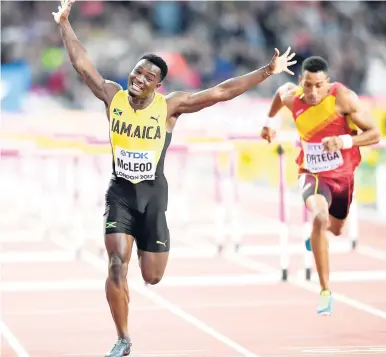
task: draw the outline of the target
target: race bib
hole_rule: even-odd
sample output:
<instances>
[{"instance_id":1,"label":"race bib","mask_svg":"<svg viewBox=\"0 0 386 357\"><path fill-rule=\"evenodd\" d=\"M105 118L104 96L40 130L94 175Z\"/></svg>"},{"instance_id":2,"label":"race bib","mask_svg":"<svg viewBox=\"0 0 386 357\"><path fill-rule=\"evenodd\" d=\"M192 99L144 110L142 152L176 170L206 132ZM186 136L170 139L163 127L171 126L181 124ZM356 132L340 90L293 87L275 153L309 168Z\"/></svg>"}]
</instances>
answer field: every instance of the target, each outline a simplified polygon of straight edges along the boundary
<instances>
[{"instance_id":1,"label":"race bib","mask_svg":"<svg viewBox=\"0 0 386 357\"><path fill-rule=\"evenodd\" d=\"M116 155L115 164L115 169L116 175L130 181L141 180L154 180L155 178L156 164L155 151L136 151L123 149L117 146L116 145L115 151Z\"/></svg>"},{"instance_id":2,"label":"race bib","mask_svg":"<svg viewBox=\"0 0 386 357\"><path fill-rule=\"evenodd\" d=\"M334 170L343 164L343 159L341 151L339 150L335 152L328 152L324 151L322 144L318 143L314 143L302 142L303 149L304 155L304 167L310 172L315 173Z\"/></svg>"}]
</instances>

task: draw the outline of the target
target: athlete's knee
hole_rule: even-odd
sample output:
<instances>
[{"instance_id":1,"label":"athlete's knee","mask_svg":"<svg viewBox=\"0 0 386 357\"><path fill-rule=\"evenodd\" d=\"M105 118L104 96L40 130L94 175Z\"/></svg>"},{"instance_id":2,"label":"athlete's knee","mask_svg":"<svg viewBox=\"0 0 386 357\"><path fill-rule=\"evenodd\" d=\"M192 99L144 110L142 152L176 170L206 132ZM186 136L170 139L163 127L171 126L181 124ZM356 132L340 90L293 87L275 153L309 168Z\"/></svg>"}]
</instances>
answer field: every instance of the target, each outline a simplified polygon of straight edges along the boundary
<instances>
[{"instance_id":1,"label":"athlete's knee","mask_svg":"<svg viewBox=\"0 0 386 357\"><path fill-rule=\"evenodd\" d=\"M312 225L313 223L313 228L317 230L324 230L328 229L329 225L329 215L328 211L324 210L321 210L317 212L314 214Z\"/></svg>"},{"instance_id":2,"label":"athlete's knee","mask_svg":"<svg viewBox=\"0 0 386 357\"><path fill-rule=\"evenodd\" d=\"M151 285L155 285L157 284L162 280L163 276L163 272L162 272L155 270L150 270L142 269L142 275L144 282Z\"/></svg>"},{"instance_id":3,"label":"athlete's knee","mask_svg":"<svg viewBox=\"0 0 386 357\"><path fill-rule=\"evenodd\" d=\"M109 262L109 278L111 278L116 285L121 285L124 280L126 279L127 269L127 263L125 263L119 255L115 253L114 253L110 255Z\"/></svg>"},{"instance_id":4,"label":"athlete's knee","mask_svg":"<svg viewBox=\"0 0 386 357\"><path fill-rule=\"evenodd\" d=\"M331 226L330 225L329 230L333 235L337 236L341 236L343 233L343 227Z\"/></svg>"},{"instance_id":5,"label":"athlete's knee","mask_svg":"<svg viewBox=\"0 0 386 357\"><path fill-rule=\"evenodd\" d=\"M138 249L138 255L141 272L143 279L147 284L154 285L158 284L162 280L166 267L168 259L168 252L160 253L156 253L145 251Z\"/></svg>"}]
</instances>

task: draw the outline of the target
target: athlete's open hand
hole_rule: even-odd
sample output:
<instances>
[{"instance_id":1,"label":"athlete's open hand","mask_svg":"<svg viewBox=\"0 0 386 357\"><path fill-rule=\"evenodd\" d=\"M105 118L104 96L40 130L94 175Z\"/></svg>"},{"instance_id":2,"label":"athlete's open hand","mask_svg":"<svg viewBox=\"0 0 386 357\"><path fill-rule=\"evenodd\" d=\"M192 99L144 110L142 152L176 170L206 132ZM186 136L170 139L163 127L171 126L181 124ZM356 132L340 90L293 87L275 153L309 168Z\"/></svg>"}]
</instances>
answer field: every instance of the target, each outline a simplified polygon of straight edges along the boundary
<instances>
[{"instance_id":1,"label":"athlete's open hand","mask_svg":"<svg viewBox=\"0 0 386 357\"><path fill-rule=\"evenodd\" d=\"M76 1L74 0L62 0L61 2L61 6L58 6L58 12L52 12L52 14L54 17L55 22L59 25L61 21L65 21L68 20L68 17L70 13L72 4Z\"/></svg>"},{"instance_id":2,"label":"athlete's open hand","mask_svg":"<svg viewBox=\"0 0 386 357\"><path fill-rule=\"evenodd\" d=\"M330 137L326 137L322 139L322 143L323 147L326 152L334 152L343 148L343 143L342 139L337 136L332 136Z\"/></svg>"},{"instance_id":3,"label":"athlete's open hand","mask_svg":"<svg viewBox=\"0 0 386 357\"><path fill-rule=\"evenodd\" d=\"M276 47L275 49L275 53L269 65L270 73L273 74L278 74L284 71L294 76L294 72L293 72L287 68L297 63L297 60L291 61L294 57L295 53L290 54L291 48L292 47L288 47L288 48L284 54L280 56L280 52Z\"/></svg>"},{"instance_id":4,"label":"athlete's open hand","mask_svg":"<svg viewBox=\"0 0 386 357\"><path fill-rule=\"evenodd\" d=\"M270 143L274 140L276 136L276 132L274 129L267 127L264 126L261 131L260 136L263 139L268 141L268 143Z\"/></svg>"}]
</instances>

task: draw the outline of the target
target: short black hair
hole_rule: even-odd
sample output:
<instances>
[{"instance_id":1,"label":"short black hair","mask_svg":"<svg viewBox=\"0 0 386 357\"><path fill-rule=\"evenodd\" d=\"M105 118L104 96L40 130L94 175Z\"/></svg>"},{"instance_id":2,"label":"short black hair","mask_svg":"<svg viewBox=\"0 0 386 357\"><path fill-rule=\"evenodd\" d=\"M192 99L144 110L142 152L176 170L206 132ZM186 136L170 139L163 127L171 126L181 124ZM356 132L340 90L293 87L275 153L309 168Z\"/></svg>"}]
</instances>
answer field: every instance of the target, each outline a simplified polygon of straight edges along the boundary
<instances>
[{"instance_id":1,"label":"short black hair","mask_svg":"<svg viewBox=\"0 0 386 357\"><path fill-rule=\"evenodd\" d=\"M303 74L306 70L312 73L316 73L321 71L327 73L328 71L328 62L324 59L322 57L316 56L312 56L305 59L302 64L302 72Z\"/></svg>"},{"instance_id":2,"label":"short black hair","mask_svg":"<svg viewBox=\"0 0 386 357\"><path fill-rule=\"evenodd\" d=\"M144 54L146 55L142 56L140 60L146 60L157 66L160 69L161 73L161 82L167 75L168 71L168 67L166 63L163 58L154 54Z\"/></svg>"}]
</instances>

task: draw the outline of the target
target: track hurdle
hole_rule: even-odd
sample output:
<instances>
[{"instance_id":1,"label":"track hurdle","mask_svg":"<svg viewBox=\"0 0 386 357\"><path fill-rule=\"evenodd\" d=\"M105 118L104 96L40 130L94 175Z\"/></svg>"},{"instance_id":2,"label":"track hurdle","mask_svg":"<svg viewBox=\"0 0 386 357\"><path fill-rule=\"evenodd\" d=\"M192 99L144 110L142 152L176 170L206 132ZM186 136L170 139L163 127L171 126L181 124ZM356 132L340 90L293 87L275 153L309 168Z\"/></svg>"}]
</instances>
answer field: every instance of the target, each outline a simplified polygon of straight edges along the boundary
<instances>
[{"instance_id":1,"label":"track hurdle","mask_svg":"<svg viewBox=\"0 0 386 357\"><path fill-rule=\"evenodd\" d=\"M224 247L225 237L229 235L232 230L228 223L234 221L229 217L234 198L234 192L231 179L231 163L223 170L221 160L222 155L231 155L233 151L233 145L224 141L217 142L190 142L169 147L165 162L165 174L168 180L170 188L169 193L168 221L171 227L176 233L174 240L178 240L179 232L183 231L183 241L191 245L189 249L184 250L179 247L172 249L181 256L197 256L198 250L204 256L212 256L222 251ZM180 156L180 167L175 167L176 163L171 162L176 156ZM178 169L178 176L174 174Z\"/></svg>"}]
</instances>

